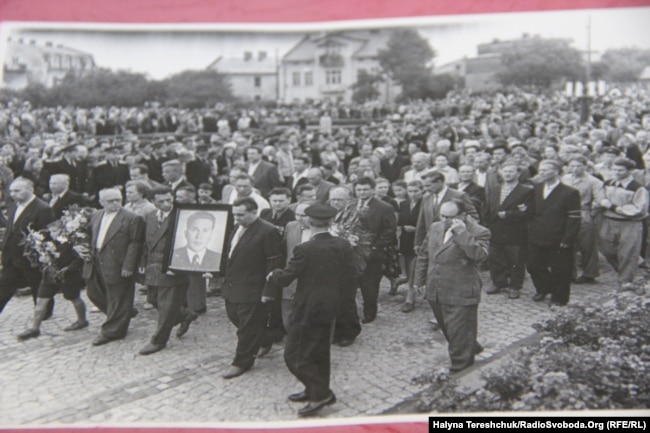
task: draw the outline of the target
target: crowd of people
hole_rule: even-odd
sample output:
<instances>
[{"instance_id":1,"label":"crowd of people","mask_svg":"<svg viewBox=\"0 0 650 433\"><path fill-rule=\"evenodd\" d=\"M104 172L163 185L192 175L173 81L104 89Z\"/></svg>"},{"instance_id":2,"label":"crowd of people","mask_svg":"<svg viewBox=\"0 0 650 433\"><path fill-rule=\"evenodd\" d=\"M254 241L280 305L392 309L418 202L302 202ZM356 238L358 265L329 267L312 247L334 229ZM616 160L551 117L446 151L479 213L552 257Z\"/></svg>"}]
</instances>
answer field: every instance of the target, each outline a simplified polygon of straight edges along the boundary
<instances>
[{"instance_id":1,"label":"crowd of people","mask_svg":"<svg viewBox=\"0 0 650 433\"><path fill-rule=\"evenodd\" d=\"M41 322L52 314L56 292L73 303L78 318L65 330L74 331L89 326L81 289L106 318L93 346L125 338L135 307L136 281L145 287L148 305L158 310L159 322L150 341L139 353L146 356L164 349L175 325L181 338L196 318L206 312L206 296L221 295L229 319L237 328L237 345L232 365L223 377L229 379L245 373L276 344L285 338L285 360L290 370L306 387L288 399L308 403L298 414L308 416L337 400L329 387L329 344L348 346L381 314L379 291L383 277L390 282L389 296L405 285L404 315L416 309L421 292L433 312L432 326L442 331L448 342L452 373L470 367L482 347L478 341L478 307L483 291L491 296L503 292L510 302L518 302L527 272L535 289L534 301L561 308L569 303L571 285L597 282L601 253L619 277L617 290L644 292L634 278L646 262L650 176L650 92L643 86L613 89L592 101L590 116L582 123L579 103L564 95L545 96L517 91L486 96L456 92L439 102L420 101L394 106L325 103L308 107L285 107L238 112L224 108L197 111L152 107L96 109L38 108L14 100L0 109L0 125L4 134L0 157L4 235L0 279L0 313L18 289L29 286L35 303L33 324L17 337L21 340L39 337ZM205 243L197 242L199 254L182 253L188 266L210 257L225 264L220 275L186 272L167 271L168 249L174 234L169 222L176 204L228 205L236 224L221 252L206 251ZM72 204L97 208L88 225L88 248L61 247L56 278L35 268L25 257L23 237L28 230L47 230L56 241L63 213ZM202 212L188 222L188 249L191 230L214 230L214 217ZM490 287L482 289L481 272L489 271ZM358 289L363 301L360 315L355 301ZM111 118L114 128L102 130Z\"/></svg>"}]
</instances>

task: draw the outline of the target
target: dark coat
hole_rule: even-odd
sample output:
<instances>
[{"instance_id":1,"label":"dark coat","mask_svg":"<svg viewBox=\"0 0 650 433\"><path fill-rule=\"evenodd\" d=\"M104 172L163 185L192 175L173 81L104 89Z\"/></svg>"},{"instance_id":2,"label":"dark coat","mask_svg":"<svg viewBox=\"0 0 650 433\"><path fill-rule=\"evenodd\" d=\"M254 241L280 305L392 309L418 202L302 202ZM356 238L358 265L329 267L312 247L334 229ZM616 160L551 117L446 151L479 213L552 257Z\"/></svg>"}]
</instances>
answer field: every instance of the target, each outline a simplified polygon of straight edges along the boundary
<instances>
[{"instance_id":1,"label":"dark coat","mask_svg":"<svg viewBox=\"0 0 650 433\"><path fill-rule=\"evenodd\" d=\"M45 162L39 178L37 186L39 191L43 193L49 191L49 180L52 174L67 174L70 178L69 190L79 193L85 193L89 175L87 166L85 162L75 162L73 167L65 158L57 161Z\"/></svg>"},{"instance_id":2,"label":"dark coat","mask_svg":"<svg viewBox=\"0 0 650 433\"><path fill-rule=\"evenodd\" d=\"M63 216L63 211L68 209L70 206L75 204L81 207L85 206L87 203L86 199L80 194L72 191L68 190L53 204L52 209L54 213L55 219L59 219Z\"/></svg>"},{"instance_id":3,"label":"dark coat","mask_svg":"<svg viewBox=\"0 0 650 433\"><path fill-rule=\"evenodd\" d=\"M270 297L277 288L266 288L266 278L271 270L281 267L285 261L282 252L282 238L276 227L258 217L245 231L237 243L227 263L224 286L222 290L222 296L225 300L235 303L249 303L260 302L264 288L270 291L264 291ZM227 247L224 253L229 252L232 239L238 227L236 225Z\"/></svg>"},{"instance_id":4,"label":"dark coat","mask_svg":"<svg viewBox=\"0 0 650 433\"><path fill-rule=\"evenodd\" d=\"M267 198L270 191L274 188L283 186L283 182L281 181L278 170L274 164L261 160L253 175L253 187L257 189L263 197Z\"/></svg>"},{"instance_id":5,"label":"dark coat","mask_svg":"<svg viewBox=\"0 0 650 433\"><path fill-rule=\"evenodd\" d=\"M23 255L25 250L20 244L28 230L28 226L37 231L46 228L48 224L55 220L52 210L43 200L35 197L33 201L26 207L14 223L14 218L16 210L16 206L13 202L8 209L7 225L4 238L2 241L2 261L3 267L12 266L24 269L30 269L31 266L28 260Z\"/></svg>"},{"instance_id":6,"label":"dark coat","mask_svg":"<svg viewBox=\"0 0 650 433\"><path fill-rule=\"evenodd\" d=\"M134 273L140 261L144 238L144 222L143 218L125 209L120 209L111 224L105 236L103 244L98 251L96 247L97 239L101 221L105 211L101 210L94 213L91 219L91 260L85 262L83 272L84 279L89 280L95 271L100 271L106 285L125 283L127 279L121 276L122 271ZM95 264L99 268L95 270Z\"/></svg>"},{"instance_id":7,"label":"dark coat","mask_svg":"<svg viewBox=\"0 0 650 433\"><path fill-rule=\"evenodd\" d=\"M398 223L399 227L410 226L416 227L422 201L422 199L419 200L411 210L410 205L410 198L401 202L399 206L400 208L398 219ZM406 232L403 228L400 235L399 252L406 256L414 256L414 248L415 232Z\"/></svg>"},{"instance_id":8,"label":"dark coat","mask_svg":"<svg viewBox=\"0 0 650 433\"><path fill-rule=\"evenodd\" d=\"M285 228L288 223L295 220L295 214L293 210L287 208L284 213L277 218L273 219L273 213L272 209L263 209L260 214L260 218L282 229L280 233L283 233Z\"/></svg>"},{"instance_id":9,"label":"dark coat","mask_svg":"<svg viewBox=\"0 0 650 433\"><path fill-rule=\"evenodd\" d=\"M355 289L355 279L352 267L352 248L347 241L325 232L317 234L310 240L295 247L293 251L293 256L285 269L278 269L273 272L272 278L274 282L282 286L288 286L293 280L297 279L297 284L290 316L290 324L312 327L325 327L330 325L337 315L342 293Z\"/></svg>"},{"instance_id":10,"label":"dark coat","mask_svg":"<svg viewBox=\"0 0 650 433\"><path fill-rule=\"evenodd\" d=\"M178 189L190 186L194 187L192 184L185 179L183 179L179 184L172 188L172 192L175 198L175 195L178 190ZM171 185L167 184L167 185L171 187Z\"/></svg>"},{"instance_id":11,"label":"dark coat","mask_svg":"<svg viewBox=\"0 0 650 433\"><path fill-rule=\"evenodd\" d=\"M56 260L55 264L58 269L66 268L66 270L63 274L63 281L55 281L48 272L44 272L43 281L50 284L61 284L70 288L80 289L85 286L85 282L82 277L83 260L74 252L72 244L68 243L64 244L59 244L58 242L54 241L57 246L57 249L60 255Z\"/></svg>"},{"instance_id":12,"label":"dark coat","mask_svg":"<svg viewBox=\"0 0 650 433\"><path fill-rule=\"evenodd\" d=\"M567 185L560 183L545 200L543 196L544 184L537 184L534 188L534 195L532 217L528 225L528 237L529 243L545 247L558 247L562 243L572 246L576 243L581 223L581 207L579 191Z\"/></svg>"},{"instance_id":13,"label":"dark coat","mask_svg":"<svg viewBox=\"0 0 650 433\"><path fill-rule=\"evenodd\" d=\"M106 162L99 165L92 170L90 174L86 189L87 194L98 196L99 191L106 188L117 187L122 188L129 179L130 178L128 166L124 164L119 164L115 167Z\"/></svg>"},{"instance_id":14,"label":"dark coat","mask_svg":"<svg viewBox=\"0 0 650 433\"><path fill-rule=\"evenodd\" d=\"M144 218L145 224L145 234L143 250L143 266L145 269L145 285L168 287L188 284L188 278L186 274L167 275L163 270L166 251L170 247L173 235L173 231L169 226L169 217L165 219L158 228L157 210L147 213Z\"/></svg>"},{"instance_id":15,"label":"dark coat","mask_svg":"<svg viewBox=\"0 0 650 433\"><path fill-rule=\"evenodd\" d=\"M402 174L402 169L410 164L409 159L398 154L392 164L390 162L388 159L382 159L380 162L380 167L381 175L387 179L392 183L400 178Z\"/></svg>"},{"instance_id":16,"label":"dark coat","mask_svg":"<svg viewBox=\"0 0 650 433\"><path fill-rule=\"evenodd\" d=\"M392 206L374 197L368 201L367 210L359 212L359 223L362 228L370 232L372 236L371 241L372 248L382 249L396 244L396 233L397 221L394 210ZM354 202L350 206L357 206L358 202Z\"/></svg>"},{"instance_id":17,"label":"dark coat","mask_svg":"<svg viewBox=\"0 0 650 433\"><path fill-rule=\"evenodd\" d=\"M186 170L185 170L187 181L191 183L198 190L200 183L211 183L212 168L209 161L196 159L195 160L189 161L186 165Z\"/></svg>"},{"instance_id":18,"label":"dark coat","mask_svg":"<svg viewBox=\"0 0 650 433\"><path fill-rule=\"evenodd\" d=\"M499 203L502 186L502 183L491 189L488 197L483 216L484 225L490 229L491 233L491 242L506 245L527 245L527 226L533 207L533 187L519 183L516 187L511 191L502 204ZM505 218L500 218L498 213L502 211L505 212ZM518 208L522 204L526 206L526 210L523 211Z\"/></svg>"},{"instance_id":19,"label":"dark coat","mask_svg":"<svg viewBox=\"0 0 650 433\"><path fill-rule=\"evenodd\" d=\"M201 262L198 266L191 263L189 257L186 246L174 250L172 260L171 262L175 267L182 268L189 271L195 270L196 271L204 271L208 272L215 269L220 269L221 257L222 257L220 253L207 249Z\"/></svg>"},{"instance_id":20,"label":"dark coat","mask_svg":"<svg viewBox=\"0 0 650 433\"><path fill-rule=\"evenodd\" d=\"M479 218L482 214L482 210L485 204L486 198L486 189L478 185L473 182L471 182L464 190L458 190L467 194L479 215Z\"/></svg>"}]
</instances>

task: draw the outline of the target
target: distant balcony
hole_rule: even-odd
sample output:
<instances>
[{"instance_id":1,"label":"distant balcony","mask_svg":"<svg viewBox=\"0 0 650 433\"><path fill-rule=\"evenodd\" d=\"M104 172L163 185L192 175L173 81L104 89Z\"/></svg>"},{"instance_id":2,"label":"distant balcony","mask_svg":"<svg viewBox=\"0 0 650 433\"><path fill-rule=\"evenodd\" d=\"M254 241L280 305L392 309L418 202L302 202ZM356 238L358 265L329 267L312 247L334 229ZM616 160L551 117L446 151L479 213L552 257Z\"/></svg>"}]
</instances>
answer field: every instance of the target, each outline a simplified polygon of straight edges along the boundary
<instances>
[{"instance_id":1,"label":"distant balcony","mask_svg":"<svg viewBox=\"0 0 650 433\"><path fill-rule=\"evenodd\" d=\"M319 56L319 65L323 67L329 68L334 67L340 67L344 66L345 62L344 58L341 54L335 53L326 53Z\"/></svg>"},{"instance_id":2,"label":"distant balcony","mask_svg":"<svg viewBox=\"0 0 650 433\"><path fill-rule=\"evenodd\" d=\"M346 90L346 86L341 83L337 83L339 84L328 84L320 85L318 90L322 93L342 93Z\"/></svg>"}]
</instances>

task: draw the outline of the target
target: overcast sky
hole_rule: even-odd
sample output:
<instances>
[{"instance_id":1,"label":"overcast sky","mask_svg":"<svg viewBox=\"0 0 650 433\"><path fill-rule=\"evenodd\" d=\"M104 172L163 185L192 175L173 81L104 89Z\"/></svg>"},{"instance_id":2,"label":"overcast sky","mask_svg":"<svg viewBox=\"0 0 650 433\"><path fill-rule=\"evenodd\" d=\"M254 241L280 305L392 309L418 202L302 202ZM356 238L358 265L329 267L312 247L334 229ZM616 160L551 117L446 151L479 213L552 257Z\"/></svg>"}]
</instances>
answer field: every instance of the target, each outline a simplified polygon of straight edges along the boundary
<instances>
[{"instance_id":1,"label":"overcast sky","mask_svg":"<svg viewBox=\"0 0 650 433\"><path fill-rule=\"evenodd\" d=\"M186 69L203 69L218 57L242 57L244 51L266 51L271 57L277 54L280 58L303 37L306 31L330 30L348 28L413 25L427 38L437 54L435 65L441 65L466 56L476 56L476 45L496 39L500 40L519 38L525 33L547 37L559 37L572 39L576 48L586 50L588 37L587 24L591 18L591 49L599 54L608 48L629 47L650 48L650 7L555 12L498 14L373 21L274 26L246 25L222 27L214 26L132 26L128 27L109 25L96 26L62 25L54 28L49 23L39 27L32 24L2 23L3 42L8 35L34 40L43 43L47 40L93 54L97 66L146 73L151 77L159 79Z\"/></svg>"}]
</instances>

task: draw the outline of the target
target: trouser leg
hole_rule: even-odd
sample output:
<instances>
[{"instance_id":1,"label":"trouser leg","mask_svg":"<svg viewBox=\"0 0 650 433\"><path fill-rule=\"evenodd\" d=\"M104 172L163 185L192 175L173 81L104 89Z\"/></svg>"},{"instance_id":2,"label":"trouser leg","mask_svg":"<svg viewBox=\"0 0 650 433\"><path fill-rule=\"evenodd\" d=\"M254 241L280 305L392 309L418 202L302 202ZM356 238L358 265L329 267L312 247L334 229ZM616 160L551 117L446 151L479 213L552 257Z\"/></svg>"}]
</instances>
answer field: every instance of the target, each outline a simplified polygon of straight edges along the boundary
<instances>
[{"instance_id":1,"label":"trouser leg","mask_svg":"<svg viewBox=\"0 0 650 433\"><path fill-rule=\"evenodd\" d=\"M165 345L170 337L172 328L180 322L181 318L181 304L183 303L185 293L182 286L171 286L165 287L161 286L156 288L157 296L157 302L158 318L157 327L155 332L151 339L152 343L158 345Z\"/></svg>"},{"instance_id":2,"label":"trouser leg","mask_svg":"<svg viewBox=\"0 0 650 433\"><path fill-rule=\"evenodd\" d=\"M549 250L547 248L533 244L529 244L527 258L527 270L530 275L537 293L546 295L553 290L552 285L551 276L549 268Z\"/></svg>"},{"instance_id":3,"label":"trouser leg","mask_svg":"<svg viewBox=\"0 0 650 433\"><path fill-rule=\"evenodd\" d=\"M488 264L491 279L494 286L501 289L506 288L509 286L510 269L508 257L506 249L506 245L494 243L490 243L489 247Z\"/></svg>"},{"instance_id":4,"label":"trouser leg","mask_svg":"<svg viewBox=\"0 0 650 433\"><path fill-rule=\"evenodd\" d=\"M292 374L303 383L311 401L320 401L330 396L330 342L331 326L313 326L295 325L290 329L285 346L285 363Z\"/></svg>"},{"instance_id":5,"label":"trouser leg","mask_svg":"<svg viewBox=\"0 0 650 433\"><path fill-rule=\"evenodd\" d=\"M261 346L264 337L265 329L266 317L264 305L260 302L254 303L233 303L226 300L226 308L227 314L232 323L237 327L237 342L236 353L232 365L237 367L246 369L251 367L254 363L256 354Z\"/></svg>"},{"instance_id":6,"label":"trouser leg","mask_svg":"<svg viewBox=\"0 0 650 433\"><path fill-rule=\"evenodd\" d=\"M621 283L632 282L639 264L639 260L641 248L642 228L642 223L639 221L622 221L617 257L619 265L619 280Z\"/></svg>"},{"instance_id":7,"label":"trouser leg","mask_svg":"<svg viewBox=\"0 0 650 433\"><path fill-rule=\"evenodd\" d=\"M574 251L571 247L567 249L559 249L550 251L549 254L550 259L549 263L551 275L551 300L561 304L565 304L569 302L573 267Z\"/></svg>"},{"instance_id":8,"label":"trouser leg","mask_svg":"<svg viewBox=\"0 0 650 433\"><path fill-rule=\"evenodd\" d=\"M360 281L361 291L363 299L363 303L364 316L367 317L373 318L377 315L378 305L378 298L380 282L383 274L382 269L382 263L380 255L372 258L372 255L363 274Z\"/></svg>"}]
</instances>

